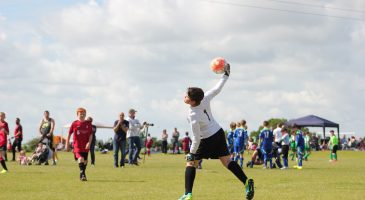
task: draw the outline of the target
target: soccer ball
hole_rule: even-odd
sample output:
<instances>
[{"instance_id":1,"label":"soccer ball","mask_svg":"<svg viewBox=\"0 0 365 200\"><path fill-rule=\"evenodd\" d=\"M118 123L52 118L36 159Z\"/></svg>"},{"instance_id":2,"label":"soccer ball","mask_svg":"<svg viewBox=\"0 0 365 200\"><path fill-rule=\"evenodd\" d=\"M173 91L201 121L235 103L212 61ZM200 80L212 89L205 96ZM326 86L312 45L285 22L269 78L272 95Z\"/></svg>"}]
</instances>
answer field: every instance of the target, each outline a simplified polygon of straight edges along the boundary
<instances>
[{"instance_id":1,"label":"soccer ball","mask_svg":"<svg viewBox=\"0 0 365 200\"><path fill-rule=\"evenodd\" d=\"M216 57L218 58L214 58L211 63L211 69L214 73L219 74L223 74L225 72L226 68L226 61L225 59L221 57Z\"/></svg>"}]
</instances>

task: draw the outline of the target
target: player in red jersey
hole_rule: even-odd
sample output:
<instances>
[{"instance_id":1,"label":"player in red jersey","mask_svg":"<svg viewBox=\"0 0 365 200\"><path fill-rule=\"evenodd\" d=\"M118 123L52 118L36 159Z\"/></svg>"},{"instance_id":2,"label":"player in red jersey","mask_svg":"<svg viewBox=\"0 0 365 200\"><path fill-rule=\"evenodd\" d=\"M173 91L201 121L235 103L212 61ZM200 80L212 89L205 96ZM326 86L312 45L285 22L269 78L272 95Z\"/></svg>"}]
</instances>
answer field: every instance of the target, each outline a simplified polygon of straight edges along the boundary
<instances>
[{"instance_id":1,"label":"player in red jersey","mask_svg":"<svg viewBox=\"0 0 365 200\"><path fill-rule=\"evenodd\" d=\"M78 119L72 123L70 127L69 132L66 143L66 150L68 151L70 146L69 143L71 135L73 134L73 150L75 158L78 160L80 171L80 180L83 181L87 181L86 175L85 173L87 165L88 154L92 140L92 125L90 121L86 120L85 121L86 115L86 110L83 108L78 108L77 111L77 115Z\"/></svg>"},{"instance_id":2,"label":"player in red jersey","mask_svg":"<svg viewBox=\"0 0 365 200\"><path fill-rule=\"evenodd\" d=\"M7 136L9 133L8 123L5 121L5 117L6 117L4 112L0 112L0 162L3 168L3 169L0 173L7 173L8 171L7 166L6 168L5 158L6 144L7 140Z\"/></svg>"},{"instance_id":3,"label":"player in red jersey","mask_svg":"<svg viewBox=\"0 0 365 200\"><path fill-rule=\"evenodd\" d=\"M12 152L13 156L12 161L15 161L16 148L18 148L18 152L22 151L21 146L23 138L22 124L21 126L20 121L20 119L18 118L16 118L15 124L16 122L16 127L14 131L14 137L15 139L12 146Z\"/></svg>"}]
</instances>

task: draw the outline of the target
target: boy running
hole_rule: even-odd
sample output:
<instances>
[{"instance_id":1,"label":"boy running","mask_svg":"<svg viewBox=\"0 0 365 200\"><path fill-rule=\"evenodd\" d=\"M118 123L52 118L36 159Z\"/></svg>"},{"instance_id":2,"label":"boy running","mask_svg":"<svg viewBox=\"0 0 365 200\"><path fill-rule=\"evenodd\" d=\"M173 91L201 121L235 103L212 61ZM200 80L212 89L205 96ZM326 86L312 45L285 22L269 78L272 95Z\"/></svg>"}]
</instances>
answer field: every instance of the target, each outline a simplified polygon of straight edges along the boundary
<instances>
[{"instance_id":1,"label":"boy running","mask_svg":"<svg viewBox=\"0 0 365 200\"><path fill-rule=\"evenodd\" d=\"M331 162L336 162L337 160L337 153L339 142L338 138L335 135L333 130L330 131L331 138L330 136L329 146L331 150L330 161Z\"/></svg>"},{"instance_id":2,"label":"boy running","mask_svg":"<svg viewBox=\"0 0 365 200\"><path fill-rule=\"evenodd\" d=\"M188 120L192 130L193 135L192 138L192 144L190 149L190 153L186 156L187 163L185 173L185 193L179 200L192 200L192 192L196 171L196 167L200 160L204 158L218 159L219 158L223 165L227 168L244 184L246 193L246 198L251 200L254 196L254 183L252 179L249 180L237 163L231 160L226 143L225 134L223 130L213 117L210 106L210 102L222 89L229 76L230 70L229 64L227 62L225 74L214 88L204 93L201 88L193 87L188 88L184 101L186 104L190 105Z\"/></svg>"},{"instance_id":3,"label":"boy running","mask_svg":"<svg viewBox=\"0 0 365 200\"><path fill-rule=\"evenodd\" d=\"M264 165L263 169L267 169L267 162L269 161L270 166L270 170L273 166L272 165L272 157L271 159L272 153L272 145L274 138L273 133L268 127L269 124L268 121L264 121L263 124L264 128L261 130L260 134L260 138L261 146L262 146L261 150L264 156Z\"/></svg>"},{"instance_id":4,"label":"boy running","mask_svg":"<svg viewBox=\"0 0 365 200\"><path fill-rule=\"evenodd\" d=\"M5 120L6 116L4 112L0 112L0 162L3 168L4 169L0 172L1 174L9 172L6 166L5 159L6 144L7 140L7 136L9 133L8 123Z\"/></svg>"},{"instance_id":5,"label":"boy running","mask_svg":"<svg viewBox=\"0 0 365 200\"><path fill-rule=\"evenodd\" d=\"M74 155L77 160L79 164L80 172L80 180L83 181L87 181L86 175L85 173L87 165L88 155L93 136L92 133L92 125L90 121L86 120L85 121L86 115L86 110L83 108L78 108L77 111L77 115L78 119L72 123L71 128L70 126L69 132L66 143L66 149L68 152L69 148L69 143L71 135L73 134L73 139Z\"/></svg>"}]
</instances>

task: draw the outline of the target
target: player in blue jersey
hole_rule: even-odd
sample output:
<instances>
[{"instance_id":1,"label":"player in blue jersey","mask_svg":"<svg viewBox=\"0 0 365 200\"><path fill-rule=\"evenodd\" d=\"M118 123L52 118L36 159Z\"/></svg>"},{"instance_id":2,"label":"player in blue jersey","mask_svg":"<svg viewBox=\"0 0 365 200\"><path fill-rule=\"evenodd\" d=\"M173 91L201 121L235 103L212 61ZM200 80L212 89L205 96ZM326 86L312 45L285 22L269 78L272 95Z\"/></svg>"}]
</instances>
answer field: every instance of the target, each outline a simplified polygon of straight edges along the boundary
<instances>
[{"instance_id":1,"label":"player in blue jersey","mask_svg":"<svg viewBox=\"0 0 365 200\"><path fill-rule=\"evenodd\" d=\"M303 133L300 129L298 125L294 124L293 128L296 134L295 138L295 142L297 149L298 164L297 166L293 166L295 167L293 168L302 169L302 164L303 156L305 145L304 136L303 138Z\"/></svg>"},{"instance_id":2,"label":"player in blue jersey","mask_svg":"<svg viewBox=\"0 0 365 200\"><path fill-rule=\"evenodd\" d=\"M230 125L230 129L227 134L227 146L230 154L231 160L234 160L234 132L236 128L236 124L235 122L231 122Z\"/></svg>"},{"instance_id":3,"label":"player in blue jersey","mask_svg":"<svg viewBox=\"0 0 365 200\"><path fill-rule=\"evenodd\" d=\"M262 146L261 150L264 156L264 169L267 169L267 162L271 163L270 164L270 168L272 168L272 157L271 159L272 153L272 146L273 140L274 138L273 133L268 127L269 124L268 121L264 121L263 124L264 128L261 130L260 134L260 138L261 146Z\"/></svg>"},{"instance_id":4,"label":"player in blue jersey","mask_svg":"<svg viewBox=\"0 0 365 200\"><path fill-rule=\"evenodd\" d=\"M241 120L241 121L237 123L237 127L234 133L234 152L235 156L234 157L234 161L238 162L238 158L240 161L240 166L242 169L243 165L243 157L245 144L247 136L247 132L244 127L246 126L246 122L245 120Z\"/></svg>"}]
</instances>

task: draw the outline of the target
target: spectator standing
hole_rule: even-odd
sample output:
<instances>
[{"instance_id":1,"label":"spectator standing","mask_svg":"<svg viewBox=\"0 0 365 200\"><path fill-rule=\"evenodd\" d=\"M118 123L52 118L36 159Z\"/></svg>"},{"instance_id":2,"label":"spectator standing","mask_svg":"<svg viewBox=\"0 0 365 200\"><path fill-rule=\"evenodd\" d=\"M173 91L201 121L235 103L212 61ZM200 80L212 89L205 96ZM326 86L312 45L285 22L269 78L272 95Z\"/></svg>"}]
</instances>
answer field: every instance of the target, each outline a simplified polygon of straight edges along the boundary
<instances>
[{"instance_id":1,"label":"spectator standing","mask_svg":"<svg viewBox=\"0 0 365 200\"><path fill-rule=\"evenodd\" d=\"M95 166L95 152L96 138L96 134L97 128L96 126L92 124L93 120L93 118L92 117L88 117L87 119L92 125L92 137L93 137L90 145L90 149L91 161L91 165L94 166Z\"/></svg>"},{"instance_id":2,"label":"spectator standing","mask_svg":"<svg viewBox=\"0 0 365 200\"><path fill-rule=\"evenodd\" d=\"M118 163L118 159L119 149L121 152L120 167L124 167L126 154L126 135L129 128L129 122L123 118L125 118L125 115L122 111L119 116L119 120L116 120L114 123L114 128L113 128L115 133L113 141L114 161L114 166L115 168L119 167Z\"/></svg>"},{"instance_id":3,"label":"spectator standing","mask_svg":"<svg viewBox=\"0 0 365 200\"><path fill-rule=\"evenodd\" d=\"M175 126L174 131L172 135L173 139L173 155L175 152L176 147L177 149L177 153L180 154L179 143L179 136L180 136L179 132Z\"/></svg>"},{"instance_id":4,"label":"spectator standing","mask_svg":"<svg viewBox=\"0 0 365 200\"><path fill-rule=\"evenodd\" d=\"M0 162L3 168L3 169L0 173L3 174L3 173L7 173L8 171L5 161L5 152L7 147L6 146L7 140L7 136L9 133L8 123L5 120L6 116L4 112L0 112Z\"/></svg>"},{"instance_id":5,"label":"spectator standing","mask_svg":"<svg viewBox=\"0 0 365 200\"><path fill-rule=\"evenodd\" d=\"M346 135L343 135L343 136L340 141L342 151L343 149L344 151L347 147L347 142Z\"/></svg>"},{"instance_id":6,"label":"spectator standing","mask_svg":"<svg viewBox=\"0 0 365 200\"><path fill-rule=\"evenodd\" d=\"M167 143L168 136L166 128L165 130L164 128L161 136L162 140L162 153L166 154L167 152L167 147L168 141Z\"/></svg>"},{"instance_id":7,"label":"spectator standing","mask_svg":"<svg viewBox=\"0 0 365 200\"><path fill-rule=\"evenodd\" d=\"M12 152L13 156L12 161L15 161L16 151L16 146L18 150L19 153L22 150L21 147L23 136L22 125L20 123L20 119L18 118L16 118L16 122L15 120L16 125L14 133L14 139L15 137L12 147Z\"/></svg>"},{"instance_id":8,"label":"spectator standing","mask_svg":"<svg viewBox=\"0 0 365 200\"><path fill-rule=\"evenodd\" d=\"M39 133L41 136L41 142L47 144L49 147L53 152L53 158L52 156L53 161L52 165L56 165L56 152L54 147L53 146L53 133L55 126L55 122L53 118L50 118L50 114L48 110L44 111L44 116L40 123L39 129ZM48 165L48 161L46 161L45 165Z\"/></svg>"},{"instance_id":9,"label":"spectator standing","mask_svg":"<svg viewBox=\"0 0 365 200\"><path fill-rule=\"evenodd\" d=\"M137 157L138 157L141 150L141 141L139 135L140 129L144 128L143 127L140 123L138 119L135 118L135 113L138 112L134 109L130 109L129 112L129 118L128 120L129 124L129 128L127 132L127 136L129 145L129 164L138 165Z\"/></svg>"}]
</instances>

